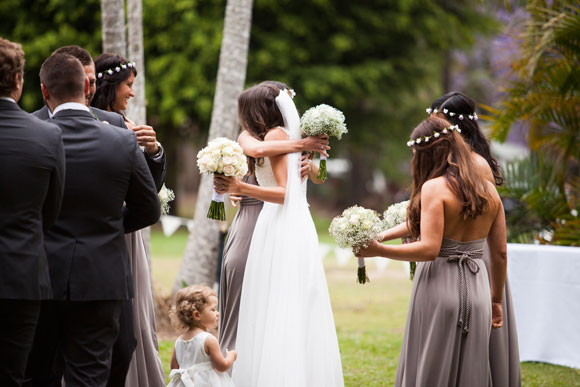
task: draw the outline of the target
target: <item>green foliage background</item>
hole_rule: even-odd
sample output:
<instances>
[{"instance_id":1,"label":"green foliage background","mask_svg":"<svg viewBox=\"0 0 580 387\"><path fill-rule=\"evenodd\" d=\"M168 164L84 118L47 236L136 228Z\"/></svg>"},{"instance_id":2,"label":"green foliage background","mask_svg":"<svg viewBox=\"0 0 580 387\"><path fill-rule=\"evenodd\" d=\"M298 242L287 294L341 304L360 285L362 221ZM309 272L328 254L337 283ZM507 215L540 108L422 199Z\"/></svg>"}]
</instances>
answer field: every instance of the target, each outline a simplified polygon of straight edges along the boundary
<instances>
[{"instance_id":1,"label":"green foliage background","mask_svg":"<svg viewBox=\"0 0 580 387\"><path fill-rule=\"evenodd\" d=\"M341 204L359 202L367 196L366 183L376 167L382 168L388 179L403 184L408 183L408 173L403 164L410 156L404 144L411 129L425 116L424 107L443 92L441 81L445 56L449 50L467 48L474 43L475 35L495 31L497 24L484 4L478 1L414 0L336 0L255 0L254 6L247 79L248 86L269 78L284 81L296 89L298 109L302 111L315 104L329 103L345 112L349 133L341 143L332 142L332 156L342 156L351 159L353 173L341 189ZM172 147L187 138L200 145L205 141L209 125L222 35L225 0L143 0L146 87L148 121L156 127L159 137L171 154ZM42 106L38 75L41 63L55 48L75 43L86 48L96 57L101 50L100 4L98 0L75 1L68 0L4 0L0 4L0 36L23 44L27 62L22 108L32 111Z\"/></svg>"}]
</instances>

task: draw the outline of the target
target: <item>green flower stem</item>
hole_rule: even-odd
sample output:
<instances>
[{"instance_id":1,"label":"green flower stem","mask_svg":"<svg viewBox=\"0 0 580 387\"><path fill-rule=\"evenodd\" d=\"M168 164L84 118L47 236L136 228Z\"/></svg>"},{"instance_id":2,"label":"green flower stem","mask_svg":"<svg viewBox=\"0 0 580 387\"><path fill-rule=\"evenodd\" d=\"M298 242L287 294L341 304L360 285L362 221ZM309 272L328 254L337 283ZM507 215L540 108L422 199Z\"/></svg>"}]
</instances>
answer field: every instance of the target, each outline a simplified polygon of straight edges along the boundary
<instances>
[{"instance_id":1,"label":"green flower stem","mask_svg":"<svg viewBox=\"0 0 580 387\"><path fill-rule=\"evenodd\" d=\"M320 162L318 174L317 178L321 180L326 180L328 176L327 173L326 164L326 160L322 159Z\"/></svg>"},{"instance_id":2,"label":"green flower stem","mask_svg":"<svg viewBox=\"0 0 580 387\"><path fill-rule=\"evenodd\" d=\"M364 284L370 282L370 280L366 273L366 266L362 266L364 267L359 267L358 270L357 274L358 276L358 283L360 284Z\"/></svg>"},{"instance_id":3,"label":"green flower stem","mask_svg":"<svg viewBox=\"0 0 580 387\"><path fill-rule=\"evenodd\" d=\"M209 208L207 215L208 218L218 220L225 221L226 219L225 211L225 207L223 202L220 202L212 201Z\"/></svg>"},{"instance_id":4,"label":"green flower stem","mask_svg":"<svg viewBox=\"0 0 580 387\"><path fill-rule=\"evenodd\" d=\"M410 262L410 280L413 280L414 278L416 266L416 262Z\"/></svg>"}]
</instances>

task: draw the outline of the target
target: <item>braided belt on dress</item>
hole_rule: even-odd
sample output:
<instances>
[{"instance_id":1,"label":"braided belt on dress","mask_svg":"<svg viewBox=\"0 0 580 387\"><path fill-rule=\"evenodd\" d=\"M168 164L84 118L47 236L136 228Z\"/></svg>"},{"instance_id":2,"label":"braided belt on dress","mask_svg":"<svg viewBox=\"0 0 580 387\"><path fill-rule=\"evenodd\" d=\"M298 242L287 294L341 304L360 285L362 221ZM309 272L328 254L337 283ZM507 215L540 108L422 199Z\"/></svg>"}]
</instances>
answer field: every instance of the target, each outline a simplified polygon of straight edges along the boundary
<instances>
[{"instance_id":1,"label":"braided belt on dress","mask_svg":"<svg viewBox=\"0 0 580 387\"><path fill-rule=\"evenodd\" d=\"M459 314L458 325L462 330L463 334L467 334L469 330L469 321L471 313L471 299L469 289L469 278L466 271L466 267L474 276L478 273L480 269L478 264L475 261L475 259L481 259L483 255L483 249L479 249L468 251L460 251L454 248L447 249L443 248L439 253L439 257L447 258L447 262L457 262L459 271Z\"/></svg>"}]
</instances>

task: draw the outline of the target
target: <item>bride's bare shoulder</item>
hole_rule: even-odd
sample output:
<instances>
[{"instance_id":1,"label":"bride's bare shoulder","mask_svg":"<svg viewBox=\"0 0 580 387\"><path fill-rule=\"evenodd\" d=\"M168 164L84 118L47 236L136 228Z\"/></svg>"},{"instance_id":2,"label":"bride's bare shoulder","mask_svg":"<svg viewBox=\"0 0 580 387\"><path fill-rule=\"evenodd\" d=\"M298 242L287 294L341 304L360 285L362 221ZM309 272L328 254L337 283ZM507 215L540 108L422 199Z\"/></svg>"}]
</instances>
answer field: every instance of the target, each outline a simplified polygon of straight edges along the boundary
<instances>
[{"instance_id":1,"label":"bride's bare shoulder","mask_svg":"<svg viewBox=\"0 0 580 387\"><path fill-rule=\"evenodd\" d=\"M282 127L277 127L269 130L266 135L264 139L266 141L276 141L287 140L288 136L286 132L284 131Z\"/></svg>"}]
</instances>

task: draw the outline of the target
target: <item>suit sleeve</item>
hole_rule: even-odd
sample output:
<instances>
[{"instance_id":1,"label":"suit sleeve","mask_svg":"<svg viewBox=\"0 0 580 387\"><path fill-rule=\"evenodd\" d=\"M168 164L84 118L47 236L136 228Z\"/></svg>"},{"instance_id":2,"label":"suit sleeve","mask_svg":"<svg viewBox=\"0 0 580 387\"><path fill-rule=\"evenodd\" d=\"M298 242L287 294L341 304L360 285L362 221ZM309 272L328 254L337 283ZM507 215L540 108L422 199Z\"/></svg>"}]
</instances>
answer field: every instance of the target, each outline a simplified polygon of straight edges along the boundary
<instances>
[{"instance_id":1,"label":"suit sleeve","mask_svg":"<svg viewBox=\"0 0 580 387\"><path fill-rule=\"evenodd\" d=\"M136 138L133 136L131 140L131 151L134 155L133 160L133 168L125 201L124 225L125 233L133 232L153 224L160 218L160 204L155 185L152 177L144 157L143 153L137 145Z\"/></svg>"},{"instance_id":2,"label":"suit sleeve","mask_svg":"<svg viewBox=\"0 0 580 387\"><path fill-rule=\"evenodd\" d=\"M55 126L55 130L58 130L58 135L55 142L55 163L53 171L52 171L42 211L43 215L43 228L45 232L55 223L59 213L64 191L65 175L65 153L60 129Z\"/></svg>"},{"instance_id":3,"label":"suit sleeve","mask_svg":"<svg viewBox=\"0 0 580 387\"><path fill-rule=\"evenodd\" d=\"M162 156L154 158L145 152L143 152L154 181L157 191L159 192L165 182L166 176L166 154L164 149L162 149Z\"/></svg>"}]
</instances>

